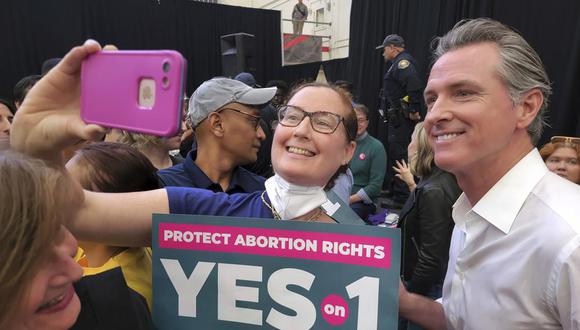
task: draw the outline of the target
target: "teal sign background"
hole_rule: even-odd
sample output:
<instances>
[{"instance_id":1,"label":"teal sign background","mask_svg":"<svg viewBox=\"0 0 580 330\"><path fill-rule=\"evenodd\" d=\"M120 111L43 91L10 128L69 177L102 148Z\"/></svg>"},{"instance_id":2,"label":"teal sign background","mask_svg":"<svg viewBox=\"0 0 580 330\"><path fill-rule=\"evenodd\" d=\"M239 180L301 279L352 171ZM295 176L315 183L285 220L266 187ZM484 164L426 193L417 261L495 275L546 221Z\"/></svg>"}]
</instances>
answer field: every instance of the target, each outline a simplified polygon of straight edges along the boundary
<instances>
[{"instance_id":1,"label":"teal sign background","mask_svg":"<svg viewBox=\"0 0 580 330\"><path fill-rule=\"evenodd\" d=\"M268 317L280 313L294 319L308 320L308 315L297 315L295 310L280 303L280 299L274 299L268 289L268 282L272 274L282 269L290 269L286 280L293 281L301 278L301 274L311 273L315 277L309 289L296 285L272 285L272 289L278 292L290 291L303 297L297 296L299 307L308 306L309 300L317 311L312 329L358 329L369 329L369 324L376 324L376 329L397 329L400 255L400 235L398 229L353 225L331 224L225 217L182 215L153 215L153 320L158 329L247 329L276 328L267 322ZM192 224L197 228L225 228L244 233L265 233L303 232L305 237L335 237L356 236L366 242L376 241L389 242L390 254L390 264L386 261L374 262L374 266L355 264L357 259L334 255L331 261L305 258L295 251L286 251L286 256L253 254L250 250L259 253L262 249L256 247L243 250L233 246L234 234L229 239L229 247L216 244L196 245L191 242L192 236L179 237L184 241L190 239L188 246L168 248L160 228L183 228ZM255 273L261 266L261 280L237 280L234 285L251 288L254 293L258 290L257 302L237 300L234 307L251 309L252 315L260 315L260 325L218 320L218 295L218 278L221 270L223 278L240 276L234 268L248 269L247 265ZM196 298L195 317L179 316L178 293L160 259L177 260L185 277L189 278L198 262L215 263ZM280 328L293 329L304 328L290 322L283 322ZM225 294L242 294L246 288L242 288ZM352 299L346 287L350 285ZM373 301L373 296L377 296L378 304ZM347 306L341 310L341 303ZM194 299L191 293L188 299ZM376 323L372 320L375 314Z\"/></svg>"}]
</instances>

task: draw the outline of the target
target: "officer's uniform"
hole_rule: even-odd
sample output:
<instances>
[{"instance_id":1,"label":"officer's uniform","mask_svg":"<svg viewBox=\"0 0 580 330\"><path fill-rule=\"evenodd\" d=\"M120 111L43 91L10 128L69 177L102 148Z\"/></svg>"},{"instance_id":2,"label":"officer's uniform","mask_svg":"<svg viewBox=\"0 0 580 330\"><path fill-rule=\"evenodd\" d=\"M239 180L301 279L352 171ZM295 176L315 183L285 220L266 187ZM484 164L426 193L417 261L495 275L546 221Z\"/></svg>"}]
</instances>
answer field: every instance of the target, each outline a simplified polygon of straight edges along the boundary
<instances>
[{"instance_id":1,"label":"officer's uniform","mask_svg":"<svg viewBox=\"0 0 580 330\"><path fill-rule=\"evenodd\" d=\"M409 114L418 112L422 115L423 110L422 101L423 84L418 72L415 60L408 52L403 51L391 61L392 64L384 76L383 89L383 108L387 117L388 127L387 165L385 181L385 185L393 194L393 200L400 203L404 203L409 194L407 186L400 180L395 177L395 172L393 169L396 160L407 160L407 147L410 142L412 133L414 129L415 122L409 119Z\"/></svg>"}]
</instances>

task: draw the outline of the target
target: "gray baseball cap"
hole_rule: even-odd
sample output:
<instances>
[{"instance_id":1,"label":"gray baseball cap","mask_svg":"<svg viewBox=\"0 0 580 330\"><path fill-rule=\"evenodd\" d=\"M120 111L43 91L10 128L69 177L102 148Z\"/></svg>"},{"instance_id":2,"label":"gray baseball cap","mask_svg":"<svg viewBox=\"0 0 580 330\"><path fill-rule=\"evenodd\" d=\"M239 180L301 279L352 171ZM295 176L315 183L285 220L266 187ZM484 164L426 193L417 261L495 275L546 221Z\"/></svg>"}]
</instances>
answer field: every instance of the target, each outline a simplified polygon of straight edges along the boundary
<instances>
[{"instance_id":1,"label":"gray baseball cap","mask_svg":"<svg viewBox=\"0 0 580 330\"><path fill-rule=\"evenodd\" d=\"M263 88L251 88L242 82L232 79L219 77L204 82L195 90L190 99L188 110L188 116L190 116L193 127L196 126L210 114L215 111L230 103L238 103L246 105L262 105L268 103L275 95L277 87Z\"/></svg>"},{"instance_id":2,"label":"gray baseball cap","mask_svg":"<svg viewBox=\"0 0 580 330\"><path fill-rule=\"evenodd\" d=\"M400 36L396 34L393 34L386 36L382 44L376 47L376 49L382 49L387 46L392 45L398 47L405 47L405 43L403 38Z\"/></svg>"}]
</instances>

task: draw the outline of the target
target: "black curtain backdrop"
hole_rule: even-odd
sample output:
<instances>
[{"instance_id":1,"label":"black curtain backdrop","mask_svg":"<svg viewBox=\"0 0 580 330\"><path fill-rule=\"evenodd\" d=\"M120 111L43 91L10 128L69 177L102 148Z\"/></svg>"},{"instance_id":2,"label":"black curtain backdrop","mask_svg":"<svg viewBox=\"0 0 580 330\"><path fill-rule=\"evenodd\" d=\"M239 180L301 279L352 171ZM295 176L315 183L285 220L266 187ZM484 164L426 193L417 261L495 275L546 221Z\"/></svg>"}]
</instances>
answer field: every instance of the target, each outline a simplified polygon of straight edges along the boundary
<instances>
[{"instance_id":1,"label":"black curtain backdrop","mask_svg":"<svg viewBox=\"0 0 580 330\"><path fill-rule=\"evenodd\" d=\"M551 100L549 121L552 127L546 130L543 141L553 135L580 135L580 99L576 97L580 84L580 1L557 1L549 3L538 0L384 0L378 1L352 0L350 35L350 58L282 67L281 58L280 13L276 11L227 6L183 0L62 0L58 1L2 0L0 38L4 46L0 56L0 96L10 97L13 86L23 76L39 73L42 62L50 57L61 57L73 46L91 37L105 44L115 44L121 49L177 49L188 59L188 93L192 92L202 81L221 74L220 35L243 32L256 35L256 80L262 84L273 79L282 79L292 85L299 81L314 80L322 64L329 81L346 80L353 82L357 99L376 111L382 76L386 68L377 46L388 33L399 33L406 39L407 48L418 60L423 76L427 77L430 58L430 43L434 36L442 35L460 19L470 17L492 17L516 28L540 54L553 82L554 94ZM376 112L372 111L369 132L382 139L385 129Z\"/></svg>"},{"instance_id":2,"label":"black curtain backdrop","mask_svg":"<svg viewBox=\"0 0 580 330\"><path fill-rule=\"evenodd\" d=\"M537 0L390 0L373 1L363 0L353 0L351 12L349 60L351 77L360 101L368 106L372 113L369 131L383 141L385 137L385 125L377 118L378 94L386 67L381 56L382 50L375 50L387 34L396 33L405 38L407 50L415 57L426 80L430 62L430 43L433 38L444 34L458 21L464 18L491 17L511 26L520 32L540 55L553 82L553 94L549 111L549 122L551 126L546 129L541 143L546 141L551 135L563 135L580 136L580 101L577 94L580 89L580 1L555 1L549 2Z\"/></svg>"},{"instance_id":3,"label":"black curtain backdrop","mask_svg":"<svg viewBox=\"0 0 580 330\"><path fill-rule=\"evenodd\" d=\"M291 65L282 67L278 74L278 79L286 81L290 87L297 85L302 83L309 82L316 80L321 64L321 62L310 62L312 63L307 63L295 65Z\"/></svg>"},{"instance_id":4,"label":"black curtain backdrop","mask_svg":"<svg viewBox=\"0 0 580 330\"><path fill-rule=\"evenodd\" d=\"M102 45L113 44L122 49L174 49L180 51L188 61L188 93L192 92L202 82L221 73L220 35L243 32L255 35L256 79L261 85L272 79L282 79L291 84L305 79L312 80L316 78L321 62L294 66L281 67L281 56L280 11L262 10L182 0L101 0L97 1L83 0L38 1L34 0L3 0L0 13L0 38L4 46L0 54L0 96L11 97L13 87L21 77L33 74L39 74L42 62L48 58L61 57L73 46L81 44L88 38L98 40Z\"/></svg>"},{"instance_id":5,"label":"black curtain backdrop","mask_svg":"<svg viewBox=\"0 0 580 330\"><path fill-rule=\"evenodd\" d=\"M335 59L327 61L322 62L323 69L325 73L326 77L329 82L334 82L338 80L350 80L349 62L349 58L343 58L341 59Z\"/></svg>"}]
</instances>

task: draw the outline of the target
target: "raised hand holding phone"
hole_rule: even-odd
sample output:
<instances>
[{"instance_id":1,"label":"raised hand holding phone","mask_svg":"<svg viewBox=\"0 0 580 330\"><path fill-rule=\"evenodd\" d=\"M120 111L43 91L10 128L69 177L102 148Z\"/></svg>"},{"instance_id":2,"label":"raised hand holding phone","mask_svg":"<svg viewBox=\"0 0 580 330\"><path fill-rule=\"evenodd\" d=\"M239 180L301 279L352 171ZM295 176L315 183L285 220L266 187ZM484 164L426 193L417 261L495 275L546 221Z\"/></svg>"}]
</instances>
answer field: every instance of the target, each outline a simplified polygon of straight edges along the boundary
<instances>
[{"instance_id":1,"label":"raised hand holding phone","mask_svg":"<svg viewBox=\"0 0 580 330\"><path fill-rule=\"evenodd\" d=\"M79 115L80 103L80 74L82 60L90 54L100 51L100 46L95 40L87 40L84 45L76 47L69 51L60 63L46 74L30 91L18 112L16 113L11 131L11 145L13 149L35 157L41 158L57 165L64 165L62 151L82 140L97 140L104 135L106 129L97 125L87 124L81 120Z\"/></svg>"}]
</instances>

